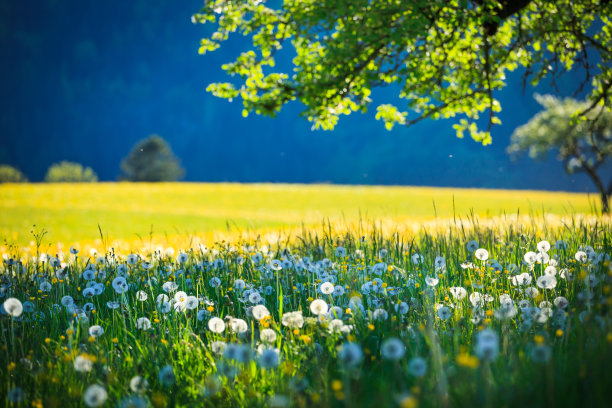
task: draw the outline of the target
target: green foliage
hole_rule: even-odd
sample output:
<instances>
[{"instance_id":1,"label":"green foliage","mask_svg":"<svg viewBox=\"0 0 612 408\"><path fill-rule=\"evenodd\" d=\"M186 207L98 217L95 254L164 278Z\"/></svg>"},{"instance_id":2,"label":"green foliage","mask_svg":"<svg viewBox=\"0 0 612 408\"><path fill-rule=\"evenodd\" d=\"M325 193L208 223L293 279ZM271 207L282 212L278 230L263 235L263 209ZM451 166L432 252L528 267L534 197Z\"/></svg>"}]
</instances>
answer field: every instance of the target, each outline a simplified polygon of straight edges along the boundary
<instances>
[{"instance_id":1,"label":"green foliage","mask_svg":"<svg viewBox=\"0 0 612 408\"><path fill-rule=\"evenodd\" d=\"M97 182L98 180L97 174L89 167L84 167L78 163L66 161L61 161L63 162L56 163L50 166L45 177L45 181L53 183L60 182Z\"/></svg>"},{"instance_id":2,"label":"green foliage","mask_svg":"<svg viewBox=\"0 0 612 408\"><path fill-rule=\"evenodd\" d=\"M24 174L19 170L9 165L0 165L0 183L20 183L28 181Z\"/></svg>"},{"instance_id":3,"label":"green foliage","mask_svg":"<svg viewBox=\"0 0 612 408\"><path fill-rule=\"evenodd\" d=\"M571 173L578 171L584 171L593 181L602 195L603 210L608 211L607 199L612 193L612 177L608 187L604 186L604 181L598 172L604 173L609 165L608 160L612 158L612 113L609 109L599 108L588 110L590 102L581 102L571 98L559 99L550 95L536 95L535 99L546 109L536 115L526 124L516 129L511 138L511 142L507 152L515 156L526 150L531 158L545 158L548 152L553 150L558 152L558 159L563 161L566 172ZM581 113L589 110L586 114Z\"/></svg>"},{"instance_id":4,"label":"green foliage","mask_svg":"<svg viewBox=\"0 0 612 408\"><path fill-rule=\"evenodd\" d=\"M490 143L491 126L501 121L494 115L502 109L492 93L505 87L506 73L524 66L525 80L535 84L544 78L582 65L587 72L583 86L591 82L593 106L606 104L612 83L611 56L612 38L612 1L556 1L535 0L507 1L485 0L385 1L351 0L285 0L279 7L258 0L209 1L193 18L193 22L214 24L217 30L201 42L200 53L210 52L220 47L231 33L237 32L252 39L252 48L221 68L237 81L210 84L207 89L216 96L230 100L241 97L245 116L252 112L273 117L287 101L300 100L306 107L303 113L317 128L333 129L340 115L367 110L372 101L370 95L373 88L393 84L400 85L399 97L403 106L410 109L414 114L389 104L378 105L376 117L390 130L395 124L410 125L426 118L464 118L455 127L458 137L467 131L472 138L485 144ZM275 55L284 48L294 51L293 68L284 72L275 69ZM479 129L476 122L485 111L488 115L486 130Z\"/></svg>"},{"instance_id":5,"label":"green foliage","mask_svg":"<svg viewBox=\"0 0 612 408\"><path fill-rule=\"evenodd\" d=\"M123 173L122 178L129 181L144 182L176 181L184 176L184 170L168 144L164 139L157 135L153 135L140 141L134 146L129 154L121 163L121 169Z\"/></svg>"},{"instance_id":6,"label":"green foliage","mask_svg":"<svg viewBox=\"0 0 612 408\"><path fill-rule=\"evenodd\" d=\"M578 218L564 226L547 224L537 218L526 223L497 221L488 228L486 220L476 218L447 225L437 233L386 233L365 223L351 229L337 230L327 223L322 230L305 227L299 235L266 242L265 238L244 239L243 231L237 231L233 239L206 245L192 236L188 246L160 249L139 243L135 252L115 248L94 252L77 244L58 253L43 241L44 232L35 233L36 246L0 246L2 290L0 324L2 378L5 385L0 393L7 407L53 406L64 407L314 407L318 408L367 407L606 407L612 397L609 375L612 358L610 242L612 227L603 217L589 221ZM90 398L91 390L98 389L99 398Z\"/></svg>"}]
</instances>

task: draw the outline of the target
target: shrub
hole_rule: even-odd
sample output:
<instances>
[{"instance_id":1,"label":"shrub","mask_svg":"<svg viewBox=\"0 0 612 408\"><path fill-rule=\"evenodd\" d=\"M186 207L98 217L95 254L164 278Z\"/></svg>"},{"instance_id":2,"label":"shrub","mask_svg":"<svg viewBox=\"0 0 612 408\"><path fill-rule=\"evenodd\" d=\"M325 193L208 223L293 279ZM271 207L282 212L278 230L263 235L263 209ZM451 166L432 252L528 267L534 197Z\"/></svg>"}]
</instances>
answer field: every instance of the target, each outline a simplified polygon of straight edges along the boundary
<instances>
[{"instance_id":1,"label":"shrub","mask_svg":"<svg viewBox=\"0 0 612 408\"><path fill-rule=\"evenodd\" d=\"M163 181L176 181L183 177L185 171L180 165L179 159L174 155L169 145L164 139L157 135L153 135L140 141L134 146L128 156L122 161L121 166L122 174L121 179L132 181L158 182Z\"/></svg>"},{"instance_id":2,"label":"shrub","mask_svg":"<svg viewBox=\"0 0 612 408\"><path fill-rule=\"evenodd\" d=\"M97 182L98 180L97 174L89 167L84 168L81 164L73 162L63 161L62 162L53 164L49 168L45 177L45 182Z\"/></svg>"},{"instance_id":3,"label":"shrub","mask_svg":"<svg viewBox=\"0 0 612 408\"><path fill-rule=\"evenodd\" d=\"M9 165L0 165L0 183L19 183L28 181L24 174L19 170Z\"/></svg>"}]
</instances>

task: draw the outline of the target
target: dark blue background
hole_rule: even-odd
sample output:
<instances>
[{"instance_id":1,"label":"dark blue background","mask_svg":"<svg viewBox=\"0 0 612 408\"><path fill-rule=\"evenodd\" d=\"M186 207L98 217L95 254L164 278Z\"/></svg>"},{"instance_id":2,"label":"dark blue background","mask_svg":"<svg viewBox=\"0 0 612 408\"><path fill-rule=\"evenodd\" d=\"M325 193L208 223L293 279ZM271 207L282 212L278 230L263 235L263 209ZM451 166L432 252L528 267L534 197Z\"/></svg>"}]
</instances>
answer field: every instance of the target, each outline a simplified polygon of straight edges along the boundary
<instances>
[{"instance_id":1,"label":"dark blue background","mask_svg":"<svg viewBox=\"0 0 612 408\"><path fill-rule=\"evenodd\" d=\"M202 4L201 0L165 0L107 1L43 0L35 2L3 0L0 6L0 162L17 166L32 180L42 180L49 165L60 160L73 160L92 167L102 180L116 180L120 172L119 163L136 141L156 132L168 141L186 169L186 181L293 182L320 182L370 184L395 184L593 191L590 181L582 175L566 176L554 157L545 162L534 162L526 157L513 163L505 152L511 132L541 109L532 96L534 88L521 89L521 73L513 73L508 80L509 86L497 96L501 99L503 125L495 128L492 145L484 147L470 139L456 139L450 121L426 121L412 127L386 131L382 123L374 120L375 105L387 102L388 91L377 92L370 113L343 117L335 132L311 131L311 123L298 116L301 109L298 103L285 107L275 120L252 115L242 119L240 101L229 103L203 91L208 83L227 79L219 66L233 59L246 43L240 40L230 41L226 47L204 56L198 55L199 41L212 27L191 24L190 19ZM562 95L570 95L579 80L578 74L567 74L559 81ZM549 84L542 84L537 91L552 92Z\"/></svg>"}]
</instances>

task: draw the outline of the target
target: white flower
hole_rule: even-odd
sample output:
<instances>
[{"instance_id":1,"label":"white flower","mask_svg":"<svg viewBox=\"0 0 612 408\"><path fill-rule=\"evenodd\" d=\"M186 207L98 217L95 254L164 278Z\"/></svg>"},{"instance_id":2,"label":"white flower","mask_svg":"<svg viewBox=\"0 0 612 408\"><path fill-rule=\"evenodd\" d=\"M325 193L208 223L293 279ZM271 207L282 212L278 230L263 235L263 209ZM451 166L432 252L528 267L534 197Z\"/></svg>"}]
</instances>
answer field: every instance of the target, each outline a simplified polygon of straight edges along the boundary
<instances>
[{"instance_id":1,"label":"white flower","mask_svg":"<svg viewBox=\"0 0 612 408\"><path fill-rule=\"evenodd\" d=\"M97 384L93 384L88 387L85 391L83 395L84 403L89 407L96 407L100 406L104 404L107 398L107 393L105 389Z\"/></svg>"},{"instance_id":2,"label":"white flower","mask_svg":"<svg viewBox=\"0 0 612 408\"><path fill-rule=\"evenodd\" d=\"M437 277L433 277L427 276L425 279L426 284L431 287L435 287L439 282L439 280Z\"/></svg>"},{"instance_id":3,"label":"white flower","mask_svg":"<svg viewBox=\"0 0 612 408\"><path fill-rule=\"evenodd\" d=\"M566 308L567 307L569 303L567 299L564 297L560 296L556 298L555 298L553 302L555 306L556 307L562 309Z\"/></svg>"},{"instance_id":4,"label":"white flower","mask_svg":"<svg viewBox=\"0 0 612 408\"><path fill-rule=\"evenodd\" d=\"M441 256L439 256L435 258L435 260L434 264L436 269L441 269L445 268L446 264L445 258Z\"/></svg>"},{"instance_id":5,"label":"white flower","mask_svg":"<svg viewBox=\"0 0 612 408\"><path fill-rule=\"evenodd\" d=\"M480 260L482 261L486 261L489 257L489 254L487 250L483 248L480 248L475 251L475 257Z\"/></svg>"},{"instance_id":6,"label":"white flower","mask_svg":"<svg viewBox=\"0 0 612 408\"><path fill-rule=\"evenodd\" d=\"M95 326L91 326L88 331L89 335L97 338L98 337L102 336L104 333L104 329L99 325L93 325Z\"/></svg>"},{"instance_id":7,"label":"white flower","mask_svg":"<svg viewBox=\"0 0 612 408\"><path fill-rule=\"evenodd\" d=\"M476 348L475 352L478 357L485 360L492 360L496 358L499 353L499 338L496 332L490 329L485 329L477 333L476 338Z\"/></svg>"},{"instance_id":8,"label":"white flower","mask_svg":"<svg viewBox=\"0 0 612 408\"><path fill-rule=\"evenodd\" d=\"M264 329L260 332L260 337L261 341L271 343L275 342L277 338L277 335L275 331L271 329L268 328Z\"/></svg>"},{"instance_id":9,"label":"white flower","mask_svg":"<svg viewBox=\"0 0 612 408\"><path fill-rule=\"evenodd\" d=\"M425 374L427 370L427 364L425 360L421 357L415 357L410 360L410 361L408 365L408 372L412 375L418 377L423 377Z\"/></svg>"},{"instance_id":10,"label":"white flower","mask_svg":"<svg viewBox=\"0 0 612 408\"><path fill-rule=\"evenodd\" d=\"M79 372L90 372L93 366L93 361L87 357L82 355L78 355L75 359L73 363L74 367L75 370Z\"/></svg>"},{"instance_id":11,"label":"white flower","mask_svg":"<svg viewBox=\"0 0 612 408\"><path fill-rule=\"evenodd\" d=\"M130 381L130 389L134 392L139 393L143 393L147 390L149 385L148 380L140 376L134 376Z\"/></svg>"},{"instance_id":12,"label":"white flower","mask_svg":"<svg viewBox=\"0 0 612 408\"><path fill-rule=\"evenodd\" d=\"M577 251L575 254L575 258L578 262L585 263L586 263L588 259L588 255L583 251Z\"/></svg>"},{"instance_id":13,"label":"white flower","mask_svg":"<svg viewBox=\"0 0 612 408\"><path fill-rule=\"evenodd\" d=\"M199 304L198 298L194 296L189 296L184 300L185 308L188 310L193 310L197 308Z\"/></svg>"},{"instance_id":14,"label":"white flower","mask_svg":"<svg viewBox=\"0 0 612 408\"><path fill-rule=\"evenodd\" d=\"M281 260L275 259L271 261L270 265L271 269L277 271L282 269L283 268Z\"/></svg>"},{"instance_id":15,"label":"white flower","mask_svg":"<svg viewBox=\"0 0 612 408\"><path fill-rule=\"evenodd\" d=\"M167 281L169 282L165 282L162 286L162 288L165 292L170 293L175 291L178 289L178 285L173 281Z\"/></svg>"},{"instance_id":16,"label":"white flower","mask_svg":"<svg viewBox=\"0 0 612 408\"><path fill-rule=\"evenodd\" d=\"M345 248L340 246L338 246L335 251L336 256L340 258L344 258L346 256L347 252Z\"/></svg>"},{"instance_id":17,"label":"white flower","mask_svg":"<svg viewBox=\"0 0 612 408\"><path fill-rule=\"evenodd\" d=\"M383 321L388 319L388 313L385 309L379 308L374 311L372 316L374 320L379 321Z\"/></svg>"},{"instance_id":18,"label":"white flower","mask_svg":"<svg viewBox=\"0 0 612 408\"><path fill-rule=\"evenodd\" d=\"M304 325L304 319L301 311L292 312L284 313L281 320L282 325L289 327L293 329L300 328Z\"/></svg>"},{"instance_id":19,"label":"white flower","mask_svg":"<svg viewBox=\"0 0 612 408\"><path fill-rule=\"evenodd\" d=\"M20 300L15 298L8 298L3 304L4 309L8 315L12 316L13 317L18 317L22 314L23 310L23 306Z\"/></svg>"},{"instance_id":20,"label":"white flower","mask_svg":"<svg viewBox=\"0 0 612 408\"><path fill-rule=\"evenodd\" d=\"M395 304L395 311L400 314L404 315L404 314L408 313L409 309L409 305L405 302L400 302L399 304Z\"/></svg>"},{"instance_id":21,"label":"white flower","mask_svg":"<svg viewBox=\"0 0 612 408\"><path fill-rule=\"evenodd\" d=\"M452 314L449 308L445 306L438 308L437 312L437 316L442 320L446 320L450 318Z\"/></svg>"},{"instance_id":22,"label":"white flower","mask_svg":"<svg viewBox=\"0 0 612 408\"><path fill-rule=\"evenodd\" d=\"M345 293L345 291L344 287L340 285L336 285L334 288L333 295L334 296L336 297L341 296Z\"/></svg>"},{"instance_id":23,"label":"white flower","mask_svg":"<svg viewBox=\"0 0 612 408\"><path fill-rule=\"evenodd\" d=\"M539 252L547 252L550 250L551 246L549 242L545 240L541 241L536 245L536 246Z\"/></svg>"},{"instance_id":24,"label":"white flower","mask_svg":"<svg viewBox=\"0 0 612 408\"><path fill-rule=\"evenodd\" d=\"M413 254L411 258L413 264L414 263L416 265L423 263L424 259L424 257L420 254L417 253Z\"/></svg>"},{"instance_id":25,"label":"white flower","mask_svg":"<svg viewBox=\"0 0 612 408\"><path fill-rule=\"evenodd\" d=\"M7 398L10 403L16 405L22 402L26 398L26 394L21 387L13 387L8 393Z\"/></svg>"},{"instance_id":26,"label":"white flower","mask_svg":"<svg viewBox=\"0 0 612 408\"><path fill-rule=\"evenodd\" d=\"M159 381L162 385L167 387L172 385L175 381L175 375L173 369L170 365L167 365L161 369L158 375L158 377Z\"/></svg>"},{"instance_id":27,"label":"white flower","mask_svg":"<svg viewBox=\"0 0 612 408\"><path fill-rule=\"evenodd\" d=\"M361 363L363 359L363 353L361 347L357 344L348 342L343 344L338 352L338 358L341 363L342 364L348 367L353 367Z\"/></svg>"},{"instance_id":28,"label":"white flower","mask_svg":"<svg viewBox=\"0 0 612 408\"><path fill-rule=\"evenodd\" d=\"M552 354L550 347L546 345L537 345L532 348L530 355L533 362L540 363L546 363L550 358Z\"/></svg>"},{"instance_id":29,"label":"white flower","mask_svg":"<svg viewBox=\"0 0 612 408\"><path fill-rule=\"evenodd\" d=\"M468 251L471 253L475 251L479 248L479 244L478 241L474 240L470 241L469 241L466 246Z\"/></svg>"},{"instance_id":30,"label":"white flower","mask_svg":"<svg viewBox=\"0 0 612 408\"><path fill-rule=\"evenodd\" d=\"M553 289L556 287L557 281L555 277L550 275L545 275L538 277L536 281L537 286L544 289Z\"/></svg>"},{"instance_id":31,"label":"white flower","mask_svg":"<svg viewBox=\"0 0 612 408\"><path fill-rule=\"evenodd\" d=\"M381 346L381 353L383 358L386 359L396 361L400 359L404 356L405 352L405 347L403 343L400 339L394 338L389 338L384 341Z\"/></svg>"},{"instance_id":32,"label":"white flower","mask_svg":"<svg viewBox=\"0 0 612 408\"><path fill-rule=\"evenodd\" d=\"M537 260L537 255L535 252L531 251L530 251L524 254L524 261L529 265L530 265L534 264Z\"/></svg>"},{"instance_id":33,"label":"white flower","mask_svg":"<svg viewBox=\"0 0 612 408\"><path fill-rule=\"evenodd\" d=\"M145 331L150 329L151 328L151 324L150 320L146 317L141 317L137 319L136 323L136 327L141 330Z\"/></svg>"},{"instance_id":34,"label":"white flower","mask_svg":"<svg viewBox=\"0 0 612 408\"><path fill-rule=\"evenodd\" d=\"M74 305L74 300L71 296L67 295L64 295L61 300L61 304L67 308Z\"/></svg>"},{"instance_id":35,"label":"white flower","mask_svg":"<svg viewBox=\"0 0 612 408\"><path fill-rule=\"evenodd\" d=\"M333 293L334 289L334 285L332 283L328 282L325 282L320 285L320 292L327 295Z\"/></svg>"},{"instance_id":36,"label":"white flower","mask_svg":"<svg viewBox=\"0 0 612 408\"><path fill-rule=\"evenodd\" d=\"M141 290L136 293L136 299L143 302L144 300L145 302L148 298L148 294L145 291Z\"/></svg>"},{"instance_id":37,"label":"white flower","mask_svg":"<svg viewBox=\"0 0 612 408\"><path fill-rule=\"evenodd\" d=\"M209 320L208 325L209 329L213 332L219 334L224 332L225 328L225 322L221 319L217 317L214 317Z\"/></svg>"},{"instance_id":38,"label":"white flower","mask_svg":"<svg viewBox=\"0 0 612 408\"><path fill-rule=\"evenodd\" d=\"M125 293L128 289L129 288L126 280L124 277L118 276L120 277L117 277L113 280L112 285L117 294L121 294Z\"/></svg>"},{"instance_id":39,"label":"white flower","mask_svg":"<svg viewBox=\"0 0 612 408\"><path fill-rule=\"evenodd\" d=\"M317 299L313 300L310 306L310 309L313 314L318 315L327 313L328 309L328 305L327 304L324 300L320 299Z\"/></svg>"},{"instance_id":40,"label":"white flower","mask_svg":"<svg viewBox=\"0 0 612 408\"><path fill-rule=\"evenodd\" d=\"M269 369L277 367L279 363L279 351L276 349L265 349L259 357L258 362L261 367L265 369Z\"/></svg>"},{"instance_id":41,"label":"white flower","mask_svg":"<svg viewBox=\"0 0 612 408\"><path fill-rule=\"evenodd\" d=\"M467 296L467 292L465 288L461 287L450 287L449 290L456 301L457 300L463 300Z\"/></svg>"},{"instance_id":42,"label":"white flower","mask_svg":"<svg viewBox=\"0 0 612 408\"><path fill-rule=\"evenodd\" d=\"M243 333L247 331L248 330L248 326L245 320L241 319L231 319L229 324L230 328L233 333Z\"/></svg>"},{"instance_id":43,"label":"white flower","mask_svg":"<svg viewBox=\"0 0 612 408\"><path fill-rule=\"evenodd\" d=\"M258 321L259 321L270 315L270 313L268 309L263 305L257 305L253 307L252 312L254 318Z\"/></svg>"}]
</instances>

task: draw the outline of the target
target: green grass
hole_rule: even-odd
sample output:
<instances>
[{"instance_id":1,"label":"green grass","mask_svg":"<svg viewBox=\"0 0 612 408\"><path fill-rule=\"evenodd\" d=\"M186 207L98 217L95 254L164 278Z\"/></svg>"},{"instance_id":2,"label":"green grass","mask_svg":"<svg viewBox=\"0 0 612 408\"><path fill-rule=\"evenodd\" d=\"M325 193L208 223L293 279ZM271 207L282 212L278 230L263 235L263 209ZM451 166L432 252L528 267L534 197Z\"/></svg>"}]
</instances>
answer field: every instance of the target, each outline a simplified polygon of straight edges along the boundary
<instances>
[{"instance_id":1,"label":"green grass","mask_svg":"<svg viewBox=\"0 0 612 408\"><path fill-rule=\"evenodd\" d=\"M370 407L608 407L612 398L609 373L612 359L612 246L612 229L608 218L540 229L535 223L450 228L441 234L387 235L376 229L344 231L306 228L290 241L265 246L255 241L234 241L193 248L176 248L175 253L140 251L132 263L127 252L115 251L90 258L88 252L57 254L63 263L51 257L29 257L13 247L0 267L1 302L24 304L24 313L0 314L0 402L9 408L11 401L33 407L129 406L144 407ZM183 293L173 305L182 304L185 295L193 296L194 310L164 310L155 303L160 294L175 298L170 281ZM317 316L311 308L314 298L339 307L343 314ZM551 243L542 262L524 262L526 252L540 249L544 238ZM289 312L301 312L305 322L299 327L282 323ZM262 299L246 300L238 280L260 292ZM345 288L335 296L321 293L324 281ZM259 354L268 347L278 353L279 361L266 362ZM229 319L243 319L245 332L230 331ZM212 318L226 319L226 329L213 331L209 323ZM519 274L530 276L531 282L519 287L509 278ZM249 308L265 302L267 316L253 316ZM149 384L135 391L129 384L138 375ZM555 276L554 285L545 287L537 282L546 274ZM340 350L357 349L357 358L348 361ZM264 329L274 331L277 340L261 340ZM239 353L219 352L220 343L239 349ZM483 346L477 340L482 332L495 336ZM125 278L127 291L116 290L112 283ZM98 338L89 333L94 324L105 330ZM92 386L102 391L97 401L89 399ZM455 297L451 288L463 287L466 297ZM138 318L147 318L151 327L138 327ZM467 248L469 240L477 240L478 252ZM85 294L85 288L103 288L99 294ZM400 353L390 353L385 349L393 341ZM424 360L425 370L415 370L411 365ZM279 269L273 265L280 259L291 262ZM477 292L491 301L469 299ZM402 313L395 310L397 304L408 306ZM333 323L346 330L331 331ZM186 250L184 259L177 251ZM423 255L417 263L414 254Z\"/></svg>"},{"instance_id":2,"label":"green grass","mask_svg":"<svg viewBox=\"0 0 612 408\"><path fill-rule=\"evenodd\" d=\"M439 217L465 216L471 213L482 216L506 214L548 213L562 215L591 212L597 197L571 193L445 188L312 185L262 184L202 184L180 183L144 184L120 183L93 184L0 184L0 239L25 244L32 240L31 232L33 224L48 231L47 241L68 243L90 241L99 237L98 224L110 239L122 238L129 241L148 235L152 231L156 236L171 235L195 235L230 229L241 230L256 230L318 224L324 219L353 221L359 219L390 220L402 223L427 220Z\"/></svg>"}]
</instances>

